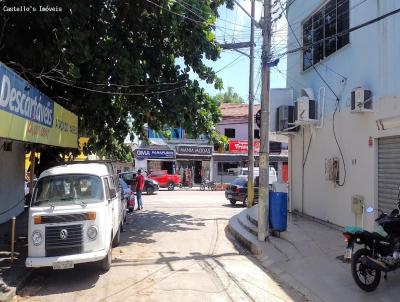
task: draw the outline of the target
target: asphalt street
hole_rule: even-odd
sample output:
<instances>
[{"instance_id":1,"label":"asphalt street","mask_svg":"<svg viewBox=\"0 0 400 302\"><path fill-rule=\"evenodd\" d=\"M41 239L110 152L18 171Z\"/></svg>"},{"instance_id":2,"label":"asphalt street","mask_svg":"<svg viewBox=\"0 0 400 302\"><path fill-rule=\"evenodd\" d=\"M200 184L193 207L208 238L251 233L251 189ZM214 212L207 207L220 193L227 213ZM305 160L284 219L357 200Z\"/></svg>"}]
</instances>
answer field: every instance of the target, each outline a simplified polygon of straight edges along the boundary
<instances>
[{"instance_id":1,"label":"asphalt street","mask_svg":"<svg viewBox=\"0 0 400 302\"><path fill-rule=\"evenodd\" d=\"M278 282L274 276L260 268L254 258L239 246L226 231L229 218L243 209L242 205L231 206L224 196L224 192L218 192L189 190L179 191L160 191L155 195L150 196L144 195L144 210L129 214L127 229L122 235L121 245L113 249L113 266L108 273L102 274L92 265L81 265L72 270L54 271L50 269L36 270L31 279L15 300L20 301L186 301L306 301L303 297L293 289Z\"/></svg>"}]
</instances>

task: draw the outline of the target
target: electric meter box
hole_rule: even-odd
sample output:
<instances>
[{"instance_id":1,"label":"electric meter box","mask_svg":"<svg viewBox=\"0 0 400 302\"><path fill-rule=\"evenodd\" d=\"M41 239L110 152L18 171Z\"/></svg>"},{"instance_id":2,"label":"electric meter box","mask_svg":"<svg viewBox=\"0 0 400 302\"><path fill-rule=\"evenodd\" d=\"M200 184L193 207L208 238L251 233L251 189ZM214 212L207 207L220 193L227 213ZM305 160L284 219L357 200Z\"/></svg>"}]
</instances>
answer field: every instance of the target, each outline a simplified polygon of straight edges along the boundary
<instances>
[{"instance_id":1,"label":"electric meter box","mask_svg":"<svg viewBox=\"0 0 400 302\"><path fill-rule=\"evenodd\" d=\"M351 198L351 208L353 213L357 215L361 215L363 213L364 203L364 197L363 197L359 195L353 195Z\"/></svg>"}]
</instances>

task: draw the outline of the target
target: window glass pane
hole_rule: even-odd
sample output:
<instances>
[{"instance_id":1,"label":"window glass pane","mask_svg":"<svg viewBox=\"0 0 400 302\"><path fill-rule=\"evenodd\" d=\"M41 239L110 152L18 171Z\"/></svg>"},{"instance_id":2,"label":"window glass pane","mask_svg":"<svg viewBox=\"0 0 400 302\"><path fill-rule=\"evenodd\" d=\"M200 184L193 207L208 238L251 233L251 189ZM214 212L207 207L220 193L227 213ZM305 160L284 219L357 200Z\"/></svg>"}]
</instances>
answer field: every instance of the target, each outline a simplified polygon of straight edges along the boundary
<instances>
[{"instance_id":1,"label":"window glass pane","mask_svg":"<svg viewBox=\"0 0 400 302\"><path fill-rule=\"evenodd\" d=\"M53 204L54 206L87 203L92 203L101 202L103 198L103 191L100 178L92 175L68 174L57 175L41 178L38 182L35 187L34 200L32 206L47 206Z\"/></svg>"},{"instance_id":2,"label":"window glass pane","mask_svg":"<svg viewBox=\"0 0 400 302\"><path fill-rule=\"evenodd\" d=\"M242 186L247 187L247 183L248 181L247 177L238 177L240 178L236 178L232 183L234 185L238 185Z\"/></svg>"},{"instance_id":3,"label":"window glass pane","mask_svg":"<svg viewBox=\"0 0 400 302\"><path fill-rule=\"evenodd\" d=\"M349 29L349 0L338 0L337 7L337 32L340 33ZM349 33L346 34L337 37L337 49L339 49L349 43Z\"/></svg>"},{"instance_id":4,"label":"window glass pane","mask_svg":"<svg viewBox=\"0 0 400 302\"><path fill-rule=\"evenodd\" d=\"M224 131L225 136L229 138L235 138L235 129L233 128L226 128Z\"/></svg>"},{"instance_id":5,"label":"window glass pane","mask_svg":"<svg viewBox=\"0 0 400 302\"><path fill-rule=\"evenodd\" d=\"M110 198L110 190L108 178L104 178L105 189L106 195L106 199L109 200Z\"/></svg>"},{"instance_id":6,"label":"window glass pane","mask_svg":"<svg viewBox=\"0 0 400 302\"><path fill-rule=\"evenodd\" d=\"M336 51L336 44L337 38L332 36L336 35L336 0L330 0L325 7L325 38L328 38L324 40L325 44L325 58Z\"/></svg>"},{"instance_id":7,"label":"window glass pane","mask_svg":"<svg viewBox=\"0 0 400 302\"><path fill-rule=\"evenodd\" d=\"M308 46L312 44L312 17L303 24L303 44L304 46ZM310 47L311 48L306 48L303 52L303 70L305 70L312 66L312 48Z\"/></svg>"},{"instance_id":8,"label":"window glass pane","mask_svg":"<svg viewBox=\"0 0 400 302\"><path fill-rule=\"evenodd\" d=\"M323 19L323 15L321 11L320 11L315 14L314 14L312 18L313 26L313 64L317 63L323 59L323 44L324 32Z\"/></svg>"},{"instance_id":9,"label":"window glass pane","mask_svg":"<svg viewBox=\"0 0 400 302\"><path fill-rule=\"evenodd\" d=\"M254 132L254 138L256 139L260 139L260 130L259 129L255 129Z\"/></svg>"},{"instance_id":10,"label":"window glass pane","mask_svg":"<svg viewBox=\"0 0 400 302\"><path fill-rule=\"evenodd\" d=\"M239 171L239 163L237 162L223 162L218 163L218 175L226 175L237 176Z\"/></svg>"}]
</instances>

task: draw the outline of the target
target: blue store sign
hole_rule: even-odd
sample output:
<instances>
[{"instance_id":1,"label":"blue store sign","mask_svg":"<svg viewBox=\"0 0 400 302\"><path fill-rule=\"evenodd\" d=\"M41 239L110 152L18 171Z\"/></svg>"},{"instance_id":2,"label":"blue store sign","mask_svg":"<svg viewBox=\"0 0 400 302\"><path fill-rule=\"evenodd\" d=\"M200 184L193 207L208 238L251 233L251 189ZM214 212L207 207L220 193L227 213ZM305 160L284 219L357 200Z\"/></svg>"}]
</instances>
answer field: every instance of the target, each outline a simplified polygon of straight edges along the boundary
<instances>
[{"instance_id":1,"label":"blue store sign","mask_svg":"<svg viewBox=\"0 0 400 302\"><path fill-rule=\"evenodd\" d=\"M14 73L13 71L2 64L0 64L0 109L9 113L51 128L53 126L54 116L54 105L53 101Z\"/></svg>"},{"instance_id":2,"label":"blue store sign","mask_svg":"<svg viewBox=\"0 0 400 302\"><path fill-rule=\"evenodd\" d=\"M165 149L136 149L135 152L134 150L136 159L141 160L148 159L146 158L155 159L175 159L175 153L173 150Z\"/></svg>"}]
</instances>

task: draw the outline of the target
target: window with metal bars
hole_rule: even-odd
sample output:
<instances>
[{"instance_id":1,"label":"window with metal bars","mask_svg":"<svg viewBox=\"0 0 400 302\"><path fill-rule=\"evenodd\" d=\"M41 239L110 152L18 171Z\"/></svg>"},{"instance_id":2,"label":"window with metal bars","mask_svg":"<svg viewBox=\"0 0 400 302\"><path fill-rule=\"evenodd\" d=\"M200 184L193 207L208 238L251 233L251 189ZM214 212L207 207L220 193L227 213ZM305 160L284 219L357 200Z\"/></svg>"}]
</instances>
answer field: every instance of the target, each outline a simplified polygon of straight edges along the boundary
<instances>
[{"instance_id":1,"label":"window with metal bars","mask_svg":"<svg viewBox=\"0 0 400 302\"><path fill-rule=\"evenodd\" d=\"M302 26L303 40L303 70L307 70L311 67L349 43L349 33L337 35L349 29L349 0L330 0L322 7L311 16L304 21Z\"/></svg>"}]
</instances>

